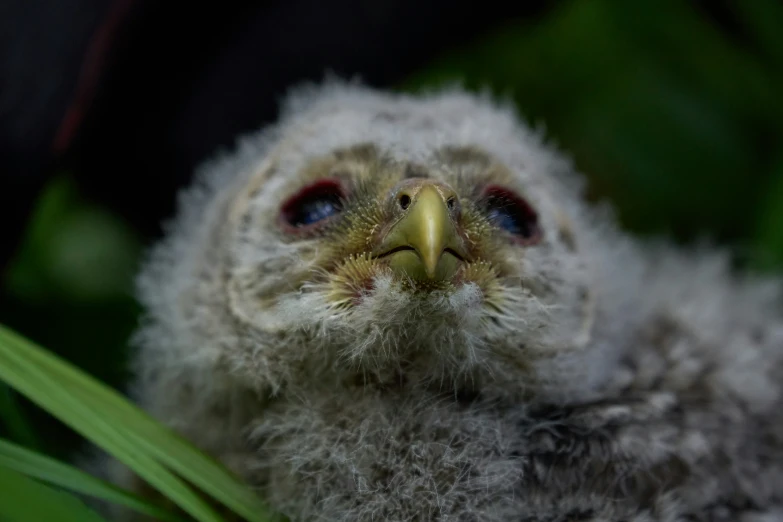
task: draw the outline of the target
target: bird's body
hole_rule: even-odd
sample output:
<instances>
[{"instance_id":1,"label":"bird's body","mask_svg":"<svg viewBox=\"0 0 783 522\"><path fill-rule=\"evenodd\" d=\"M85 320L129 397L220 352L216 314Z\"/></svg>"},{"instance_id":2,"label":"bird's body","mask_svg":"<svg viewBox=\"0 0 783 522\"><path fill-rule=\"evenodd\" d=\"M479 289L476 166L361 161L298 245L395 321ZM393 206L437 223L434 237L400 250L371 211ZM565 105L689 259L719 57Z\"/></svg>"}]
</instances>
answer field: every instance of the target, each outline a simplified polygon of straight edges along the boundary
<instances>
[{"instance_id":1,"label":"bird's body","mask_svg":"<svg viewBox=\"0 0 783 522\"><path fill-rule=\"evenodd\" d=\"M200 181L184 195L179 218L148 261L139 281L147 318L136 339L140 347L134 395L144 407L235 470L275 508L293 520L498 521L634 520L783 520L783 319L780 281L745 278L732 274L724 254L706 249L684 251L662 244L643 244L617 230L608 211L588 207L570 164L515 118L513 110L458 91L416 97L378 93L355 86L336 84L300 90L290 98L279 125L244 140L234 154L206 165Z\"/></svg>"}]
</instances>

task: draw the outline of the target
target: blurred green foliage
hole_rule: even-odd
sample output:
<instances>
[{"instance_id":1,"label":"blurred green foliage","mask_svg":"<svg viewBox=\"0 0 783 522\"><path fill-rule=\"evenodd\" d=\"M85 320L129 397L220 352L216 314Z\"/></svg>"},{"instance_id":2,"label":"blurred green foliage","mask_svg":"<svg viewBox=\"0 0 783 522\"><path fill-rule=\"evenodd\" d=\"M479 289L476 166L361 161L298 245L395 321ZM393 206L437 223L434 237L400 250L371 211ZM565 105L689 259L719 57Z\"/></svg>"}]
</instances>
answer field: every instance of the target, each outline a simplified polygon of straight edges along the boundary
<instances>
[{"instance_id":1,"label":"blurred green foliage","mask_svg":"<svg viewBox=\"0 0 783 522\"><path fill-rule=\"evenodd\" d=\"M135 324L139 309L132 292L132 280L142 248L140 240L130 228L110 212L84 199L68 175L64 175L51 182L43 193L29 224L25 239L3 280L3 298L0 302L0 321L74 363L105 382L120 386L127 376L126 367L127 340ZM77 448L79 438L41 411L20 400L0 382L0 434L25 445L49 451L58 456ZM36 429L23 421L23 408Z\"/></svg>"},{"instance_id":2,"label":"blurred green foliage","mask_svg":"<svg viewBox=\"0 0 783 522\"><path fill-rule=\"evenodd\" d=\"M593 195L613 201L625 226L640 232L669 234L682 241L703 234L761 252L775 234L769 223L783 218L783 192L770 201L766 196L779 181L783 146L783 4L770 0L732 3L734 20L747 38L740 41L686 2L672 0L623 2L612 0L562 2L543 23L511 23L478 43L455 51L411 79L406 86L417 87L464 79L464 84L474 90L488 85L494 92L512 97L531 124L545 123L547 134L573 157L577 166L589 177ZM756 228L760 220L767 223L762 242L757 242ZM781 251L774 253L776 261L783 259Z\"/></svg>"},{"instance_id":3,"label":"blurred green foliage","mask_svg":"<svg viewBox=\"0 0 783 522\"><path fill-rule=\"evenodd\" d=\"M683 242L706 236L737 249L746 264L765 269L783 267L783 4L775 0L724 3L728 27L718 25L691 3L674 0L579 0L560 3L543 18L533 21L512 21L475 41L448 52L402 84L407 91L459 80L471 89L489 88L497 94L512 97L529 123L544 126L549 137L572 156L578 168L588 176L592 198L612 201L624 225L639 234L664 234ZM132 296L132 277L142 245L132 230L109 211L83 198L66 176L52 183L41 200L20 253L3 281L6 300L0 312L0 320L111 384L119 385L126 376L126 341L139 313ZM73 449L74 439L63 439L63 431L30 408L25 408L46 448L56 453ZM0 420L15 439L31 438L8 394L0 393Z\"/></svg>"}]
</instances>

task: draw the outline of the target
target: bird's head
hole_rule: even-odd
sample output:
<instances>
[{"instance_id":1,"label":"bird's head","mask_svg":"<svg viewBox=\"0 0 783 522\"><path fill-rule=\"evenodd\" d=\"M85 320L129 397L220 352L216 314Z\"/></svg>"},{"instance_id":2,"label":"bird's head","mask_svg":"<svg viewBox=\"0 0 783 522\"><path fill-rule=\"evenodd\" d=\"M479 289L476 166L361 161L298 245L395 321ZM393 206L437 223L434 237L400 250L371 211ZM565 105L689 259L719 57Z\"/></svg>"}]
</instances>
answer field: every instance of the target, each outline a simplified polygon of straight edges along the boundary
<instances>
[{"instance_id":1,"label":"bird's head","mask_svg":"<svg viewBox=\"0 0 783 522\"><path fill-rule=\"evenodd\" d=\"M286 373L305 371L312 376L343 375L383 380L404 377L419 382L496 384L500 387L535 388L537 366L564 364L563 354L587 349L594 312L590 264L581 243L598 237L593 231L581 236L578 190L567 186L571 167L541 144L539 137L518 124L510 112L461 93L417 99L342 87L297 98L277 129L246 143L232 160L219 165L217 170L234 171L220 201L224 212L206 212L219 222L204 253L221 270L211 270L217 283L204 291L224 303L235 335L254 340L244 348L240 366L266 372L271 365L287 365Z\"/></svg>"}]
</instances>

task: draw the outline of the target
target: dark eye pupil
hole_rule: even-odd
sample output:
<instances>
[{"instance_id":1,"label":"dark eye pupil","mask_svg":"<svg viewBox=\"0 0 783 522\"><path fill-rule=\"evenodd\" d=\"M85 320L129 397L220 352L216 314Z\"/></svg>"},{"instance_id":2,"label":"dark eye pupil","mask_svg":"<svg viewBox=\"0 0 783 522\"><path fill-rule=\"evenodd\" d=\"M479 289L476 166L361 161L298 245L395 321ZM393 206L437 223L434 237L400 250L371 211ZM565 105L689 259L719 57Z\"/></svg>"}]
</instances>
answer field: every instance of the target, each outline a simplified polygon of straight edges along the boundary
<instances>
[{"instance_id":1,"label":"dark eye pupil","mask_svg":"<svg viewBox=\"0 0 783 522\"><path fill-rule=\"evenodd\" d=\"M496 200L489 203L488 216L497 226L513 234L528 238L532 237L534 233L533 227L534 223L526 216L522 215L507 203L501 200Z\"/></svg>"},{"instance_id":2,"label":"dark eye pupil","mask_svg":"<svg viewBox=\"0 0 783 522\"><path fill-rule=\"evenodd\" d=\"M340 208L340 204L339 199L330 195L319 199L303 202L294 217L294 225L306 225L318 222L331 216L339 212Z\"/></svg>"},{"instance_id":3,"label":"dark eye pupil","mask_svg":"<svg viewBox=\"0 0 783 522\"><path fill-rule=\"evenodd\" d=\"M527 244L534 244L540 237L540 232L537 214L525 200L509 190L494 186L485 191L484 206L487 217L498 227L521 239Z\"/></svg>"},{"instance_id":4,"label":"dark eye pupil","mask_svg":"<svg viewBox=\"0 0 783 522\"><path fill-rule=\"evenodd\" d=\"M303 227L317 223L339 213L342 209L342 191L337 183L330 181L321 181L302 190L286 202L282 209L282 215L288 224L297 227Z\"/></svg>"}]
</instances>

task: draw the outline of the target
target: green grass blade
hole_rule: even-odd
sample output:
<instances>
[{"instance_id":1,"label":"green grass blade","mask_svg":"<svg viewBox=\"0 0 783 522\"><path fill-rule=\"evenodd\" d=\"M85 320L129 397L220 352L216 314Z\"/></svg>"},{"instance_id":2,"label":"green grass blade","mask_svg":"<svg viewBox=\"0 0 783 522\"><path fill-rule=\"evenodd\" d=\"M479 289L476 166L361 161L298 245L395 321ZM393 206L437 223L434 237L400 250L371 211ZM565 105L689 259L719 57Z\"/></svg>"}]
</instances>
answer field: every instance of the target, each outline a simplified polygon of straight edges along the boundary
<instances>
[{"instance_id":1,"label":"green grass blade","mask_svg":"<svg viewBox=\"0 0 783 522\"><path fill-rule=\"evenodd\" d=\"M271 519L258 498L246 487L216 462L176 434L150 417L118 393L63 362L15 334L0 327L0 342L4 339L28 357L31 364L43 367L72 394L96 411L101 411L101 419L111 424L123 425L124 434L133 437L134 444L143 446L150 456L158 460L249 521L254 522L263 522Z\"/></svg>"},{"instance_id":2,"label":"green grass blade","mask_svg":"<svg viewBox=\"0 0 783 522\"><path fill-rule=\"evenodd\" d=\"M74 429L81 432L95 443L125 463L140 476L165 495L200 522L220 522L221 520L207 504L178 478L163 466L138 448L122 427L115 423L109 422L74 395L56 381L56 376L47 375L33 364L20 364L11 357L4 361L2 349L2 337L0 337L0 370L10 369L10 373L4 376L10 384L29 396L35 402L48 411L54 411L62 421Z\"/></svg>"},{"instance_id":3,"label":"green grass blade","mask_svg":"<svg viewBox=\"0 0 783 522\"><path fill-rule=\"evenodd\" d=\"M155 421L119 395L81 372L20 337L0 327L0 377L40 406L126 464L145 480L168 497L197 520L207 522L217 522L221 520L209 506L185 484L145 450L140 440L144 438L144 432L139 431L137 423L157 425ZM108 393L113 394L126 409L134 414L124 417L115 417L114 412L95 406L102 404L94 399ZM171 442L172 433L161 425L157 434L159 439L169 440L169 446L188 445L182 438L174 437L175 442ZM190 446L193 450L187 454L195 460L206 459L200 451ZM213 463L217 472L230 477L224 469ZM255 520L260 520L259 515L262 511L255 511ZM239 482L234 481L237 488L244 488ZM144 442L154 444L156 440Z\"/></svg>"},{"instance_id":4,"label":"green grass blade","mask_svg":"<svg viewBox=\"0 0 783 522\"><path fill-rule=\"evenodd\" d=\"M58 487L125 506L137 512L151 516L162 522L183 522L182 518L171 513L111 484L73 467L10 442L0 439L0 465L38 480L49 483Z\"/></svg>"},{"instance_id":5,"label":"green grass blade","mask_svg":"<svg viewBox=\"0 0 783 522\"><path fill-rule=\"evenodd\" d=\"M136 445L132 433L133 427L105 419L103 413L93 408L79 397L58 374L32 358L25 358L21 352L9 350L6 336L0 330L0 376L37 404L52 413L65 423L126 464L145 480L168 497L199 522L221 522L221 518L197 495L177 477Z\"/></svg>"},{"instance_id":6,"label":"green grass blade","mask_svg":"<svg viewBox=\"0 0 783 522\"><path fill-rule=\"evenodd\" d=\"M58 522L106 522L103 518L88 508L77 498L64 492L56 490L27 477L19 472L0 466L0 489L2 496L0 503L0 519L4 522L28 522L35 521Z\"/></svg>"}]
</instances>

